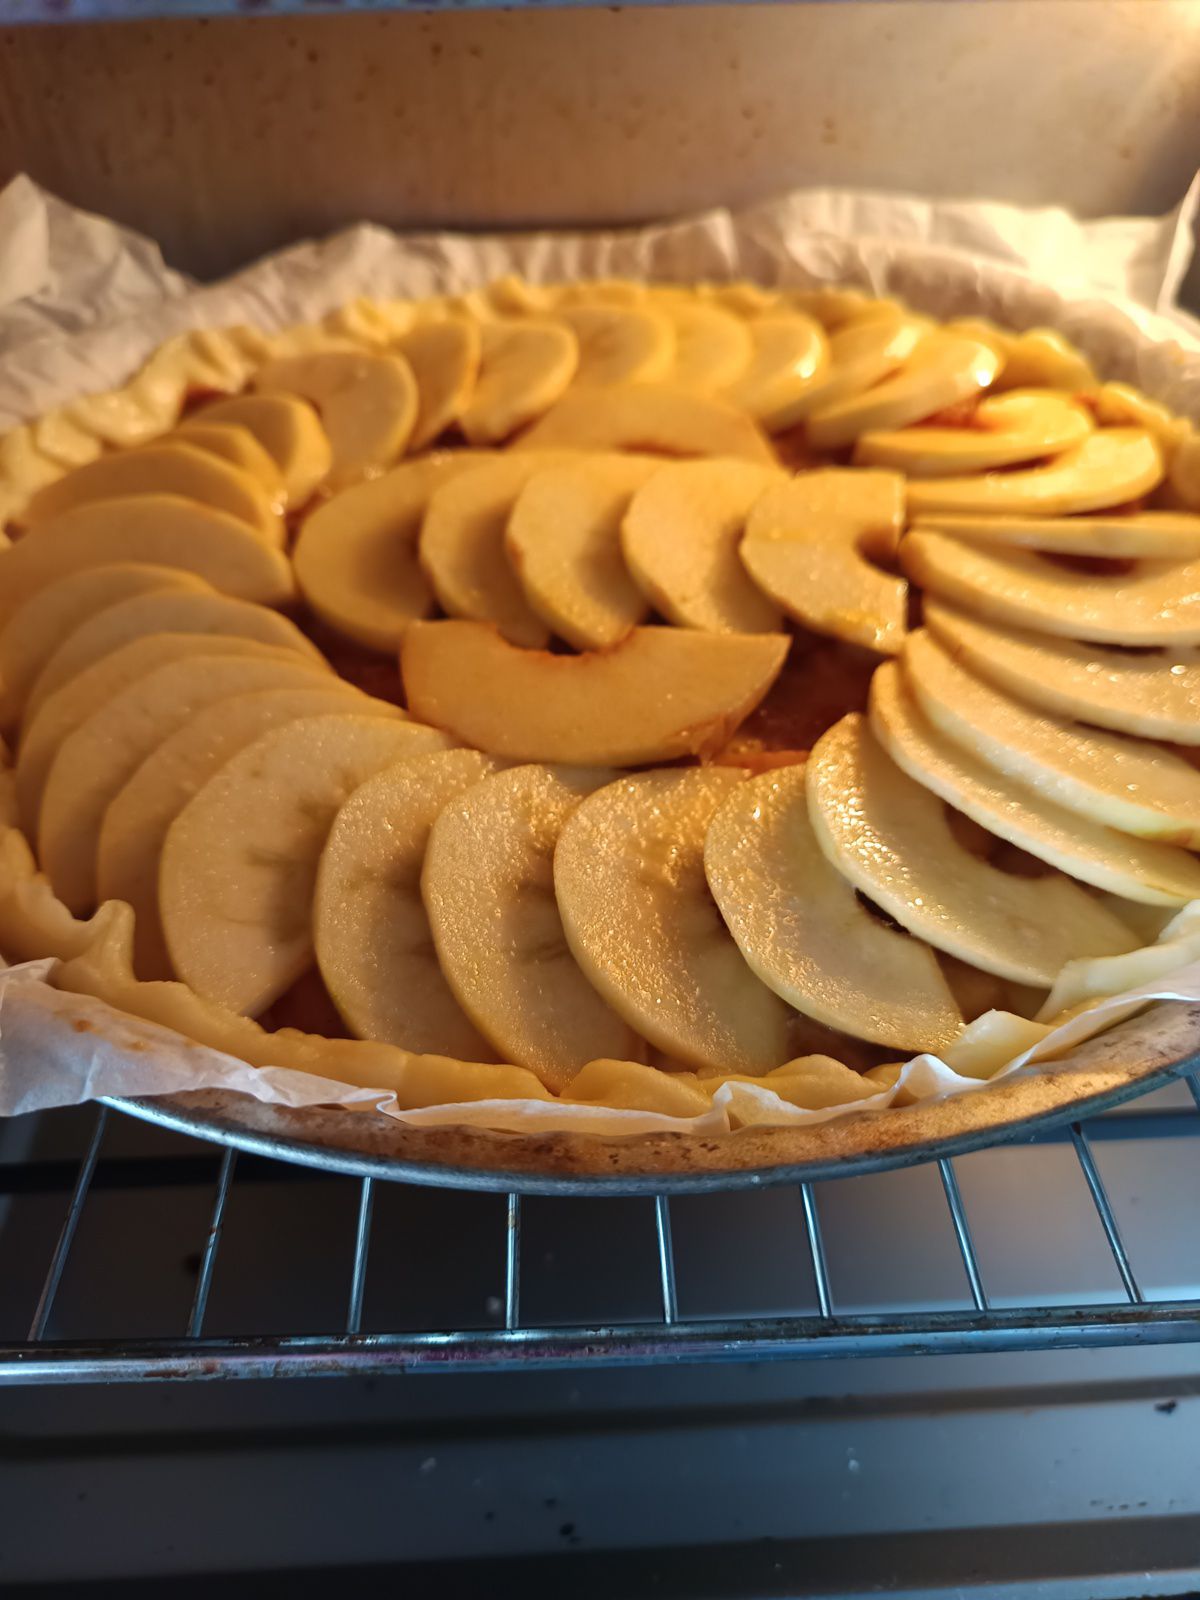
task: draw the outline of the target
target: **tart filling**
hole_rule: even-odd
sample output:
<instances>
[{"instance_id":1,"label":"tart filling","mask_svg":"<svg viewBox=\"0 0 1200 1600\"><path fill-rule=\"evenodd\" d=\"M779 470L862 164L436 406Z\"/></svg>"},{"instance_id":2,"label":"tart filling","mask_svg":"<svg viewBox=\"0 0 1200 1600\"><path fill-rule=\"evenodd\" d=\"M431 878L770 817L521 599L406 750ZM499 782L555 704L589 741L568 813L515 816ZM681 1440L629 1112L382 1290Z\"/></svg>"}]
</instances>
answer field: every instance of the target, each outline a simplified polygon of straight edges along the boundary
<instances>
[{"instance_id":1,"label":"tart filling","mask_svg":"<svg viewBox=\"0 0 1200 1600\"><path fill-rule=\"evenodd\" d=\"M395 1092L401 1108L478 1100L551 1099L699 1116L722 1083L760 1082L799 1104L865 1100L897 1079L900 1057L927 1051L982 1078L1099 985L1200 892L1200 716L1197 433L1134 390L1102 382L1057 334L933 323L897 304L847 294L625 283L533 287L507 279L480 292L419 302L357 302L319 324L268 337L244 328L179 336L118 392L83 398L0 439L0 711L10 746L0 847L0 947L11 960L57 957L53 981L245 1059Z\"/></svg>"}]
</instances>

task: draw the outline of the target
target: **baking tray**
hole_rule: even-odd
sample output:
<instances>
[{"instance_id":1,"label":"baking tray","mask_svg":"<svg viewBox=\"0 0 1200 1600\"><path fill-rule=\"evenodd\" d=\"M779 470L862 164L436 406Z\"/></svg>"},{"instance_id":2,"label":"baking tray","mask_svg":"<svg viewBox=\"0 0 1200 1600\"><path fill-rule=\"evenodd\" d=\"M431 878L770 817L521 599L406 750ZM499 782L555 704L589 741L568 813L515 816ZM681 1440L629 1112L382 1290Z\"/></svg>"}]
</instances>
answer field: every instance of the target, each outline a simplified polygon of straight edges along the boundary
<instances>
[{"instance_id":1,"label":"baking tray","mask_svg":"<svg viewBox=\"0 0 1200 1600\"><path fill-rule=\"evenodd\" d=\"M882 1112L853 1113L803 1128L751 1128L720 1136L669 1134L620 1139L558 1134L516 1136L473 1129L412 1127L377 1113L328 1108L293 1110L218 1089L143 1099L109 1098L102 1102L137 1118L234 1148L330 1171L419 1184L487 1191L569 1195L685 1194L831 1179L943 1159L995 1143L1027 1139L1058 1123L1079 1121L1118 1106L1200 1066L1200 1003L1162 1003L1076 1047L1062 1060L975 1091Z\"/></svg>"}]
</instances>

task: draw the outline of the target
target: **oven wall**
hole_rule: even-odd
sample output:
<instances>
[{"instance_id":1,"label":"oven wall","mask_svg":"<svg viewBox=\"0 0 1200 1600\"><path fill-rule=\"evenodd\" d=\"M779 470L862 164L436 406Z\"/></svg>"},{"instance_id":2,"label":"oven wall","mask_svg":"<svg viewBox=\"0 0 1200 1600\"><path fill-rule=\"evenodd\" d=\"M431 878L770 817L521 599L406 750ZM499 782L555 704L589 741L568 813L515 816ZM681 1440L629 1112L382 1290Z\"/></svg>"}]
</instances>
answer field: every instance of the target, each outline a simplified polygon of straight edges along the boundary
<instances>
[{"instance_id":1,"label":"oven wall","mask_svg":"<svg viewBox=\"0 0 1200 1600\"><path fill-rule=\"evenodd\" d=\"M722 203L752 201L797 184L853 184L1069 205L1085 213L1164 210L1180 197L1200 157L1200 5L1191 0L1023 0L969 5L943 0L825 4L198 19L0 30L0 179L23 169L63 196L155 234L174 265L215 275L286 241L365 217L400 225L448 223L475 225L634 221Z\"/></svg>"}]
</instances>

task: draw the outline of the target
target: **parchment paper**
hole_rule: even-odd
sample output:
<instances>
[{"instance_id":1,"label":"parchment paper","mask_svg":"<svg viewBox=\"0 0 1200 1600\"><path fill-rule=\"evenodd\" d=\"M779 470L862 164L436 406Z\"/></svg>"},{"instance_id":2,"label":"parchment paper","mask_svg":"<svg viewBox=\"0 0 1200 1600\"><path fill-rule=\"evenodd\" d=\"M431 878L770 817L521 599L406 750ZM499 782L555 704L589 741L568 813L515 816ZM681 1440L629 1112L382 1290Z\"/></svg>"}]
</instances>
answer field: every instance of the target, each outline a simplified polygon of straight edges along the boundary
<instances>
[{"instance_id":1,"label":"parchment paper","mask_svg":"<svg viewBox=\"0 0 1200 1600\"><path fill-rule=\"evenodd\" d=\"M979 313L1015 329L1054 325L1076 342L1106 376L1130 380L1182 413L1200 421L1200 327L1172 306L1190 256L1200 180L1166 218L1078 221L1060 210L835 191L801 191L736 215L722 210L660 226L621 232L524 236L398 235L368 224L286 250L216 285L201 289L167 268L153 243L65 205L21 177L0 192L0 430L80 394L111 388L133 373L159 343L184 328L249 323L268 331L318 318L358 294L415 296L470 288L514 270L535 281L625 274L670 280L752 278L768 284L848 283L901 298L940 317ZM905 1064L894 1087L848 1104L805 1110L760 1084L726 1083L714 1091L712 1112L690 1119L555 1101L489 1101L399 1111L389 1095L281 1068L255 1068L89 998L63 993L46 982L54 962L34 962L0 971L0 1116L111 1095L150 1095L221 1086L286 1106L333 1104L374 1108L416 1125L464 1123L518 1133L571 1129L612 1136L667 1131L712 1133L751 1123L796 1126L893 1103L977 1090L1000 1077L1028 1071L1156 1000L1200 1001L1200 901L1180 912L1155 946L1115 968L1095 961L1070 964L1047 1004L1044 1024L1024 1023L1020 1049L997 1063L993 1035L1015 1036L994 1014L981 1019L946 1053L955 1064L924 1054ZM1045 1025L1071 1007L1071 1020Z\"/></svg>"}]
</instances>

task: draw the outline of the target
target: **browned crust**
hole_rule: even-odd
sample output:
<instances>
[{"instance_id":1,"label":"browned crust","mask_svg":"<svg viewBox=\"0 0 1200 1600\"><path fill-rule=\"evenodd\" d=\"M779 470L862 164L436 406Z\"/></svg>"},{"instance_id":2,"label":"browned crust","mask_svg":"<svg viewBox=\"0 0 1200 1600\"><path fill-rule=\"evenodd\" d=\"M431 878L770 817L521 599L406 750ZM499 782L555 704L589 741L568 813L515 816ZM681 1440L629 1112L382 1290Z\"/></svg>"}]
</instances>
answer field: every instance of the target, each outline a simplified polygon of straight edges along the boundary
<instances>
[{"instance_id":1,"label":"browned crust","mask_svg":"<svg viewBox=\"0 0 1200 1600\"><path fill-rule=\"evenodd\" d=\"M612 1180L614 1189L631 1180L728 1178L762 1182L781 1181L793 1167L821 1166L830 1177L869 1165L897 1165L996 1141L1020 1125L1065 1119L1099 1097L1138 1094L1155 1078L1186 1070L1200 1051L1200 1003L1164 1004L1077 1047L1063 1063L1043 1065L980 1090L879 1113L852 1113L809 1127L748 1129L714 1136L671 1134L618 1139L576 1134L512 1135L460 1127L426 1128L409 1126L382 1115L335 1108L291 1109L257 1102L228 1091L201 1091L166 1097L156 1104L203 1134L284 1141L275 1153L303 1158L318 1153L451 1169L466 1178L505 1173L533 1180Z\"/></svg>"}]
</instances>

